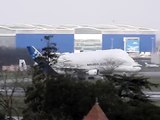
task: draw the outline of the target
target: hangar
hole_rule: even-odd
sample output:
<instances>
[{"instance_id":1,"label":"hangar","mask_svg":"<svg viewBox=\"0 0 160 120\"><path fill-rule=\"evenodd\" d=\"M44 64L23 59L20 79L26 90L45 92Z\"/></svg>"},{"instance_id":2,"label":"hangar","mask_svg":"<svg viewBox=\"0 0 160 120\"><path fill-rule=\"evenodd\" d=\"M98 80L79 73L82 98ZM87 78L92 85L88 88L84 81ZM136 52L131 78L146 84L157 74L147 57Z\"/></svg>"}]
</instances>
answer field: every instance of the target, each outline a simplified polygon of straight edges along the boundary
<instances>
[{"instance_id":1,"label":"hangar","mask_svg":"<svg viewBox=\"0 0 160 120\"><path fill-rule=\"evenodd\" d=\"M46 45L46 42L43 40L45 35L52 35L53 37L52 42L56 43L58 50L58 52L75 52L86 51L95 50L116 49L122 49L128 52L136 53L147 52L155 52L156 50L156 30L154 29L149 28L137 27L129 25L59 25L55 26L51 25L32 25L25 24L21 25L0 25L0 47L15 48L26 48L26 46L30 46L32 45L40 49Z\"/></svg>"}]
</instances>

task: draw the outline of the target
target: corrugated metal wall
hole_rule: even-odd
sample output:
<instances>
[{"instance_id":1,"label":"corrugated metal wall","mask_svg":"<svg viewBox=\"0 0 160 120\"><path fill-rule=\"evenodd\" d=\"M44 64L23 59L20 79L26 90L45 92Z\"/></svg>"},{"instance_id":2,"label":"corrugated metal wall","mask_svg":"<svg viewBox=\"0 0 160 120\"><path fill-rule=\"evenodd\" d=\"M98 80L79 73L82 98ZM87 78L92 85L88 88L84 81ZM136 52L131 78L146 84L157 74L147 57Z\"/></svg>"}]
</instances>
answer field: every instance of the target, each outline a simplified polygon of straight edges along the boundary
<instances>
[{"instance_id":1,"label":"corrugated metal wall","mask_svg":"<svg viewBox=\"0 0 160 120\"><path fill-rule=\"evenodd\" d=\"M56 45L59 53L60 52L73 52L74 50L74 34L17 34L16 37L16 47L19 48L24 48L28 46L34 46L39 49L44 48L42 47L46 46L46 42L47 43L44 39L44 36L49 35L53 35L53 38L50 40L55 43L56 43Z\"/></svg>"},{"instance_id":2,"label":"corrugated metal wall","mask_svg":"<svg viewBox=\"0 0 160 120\"><path fill-rule=\"evenodd\" d=\"M15 36L0 36L0 47L16 48L14 47L16 47L15 42L15 38L16 40Z\"/></svg>"},{"instance_id":3,"label":"corrugated metal wall","mask_svg":"<svg viewBox=\"0 0 160 120\"><path fill-rule=\"evenodd\" d=\"M104 49L102 50L115 48L120 49L124 49L124 37L138 37L140 41L140 52L154 52L156 50L155 46L156 46L155 44L156 38L155 34L103 34L102 37L102 49Z\"/></svg>"}]
</instances>

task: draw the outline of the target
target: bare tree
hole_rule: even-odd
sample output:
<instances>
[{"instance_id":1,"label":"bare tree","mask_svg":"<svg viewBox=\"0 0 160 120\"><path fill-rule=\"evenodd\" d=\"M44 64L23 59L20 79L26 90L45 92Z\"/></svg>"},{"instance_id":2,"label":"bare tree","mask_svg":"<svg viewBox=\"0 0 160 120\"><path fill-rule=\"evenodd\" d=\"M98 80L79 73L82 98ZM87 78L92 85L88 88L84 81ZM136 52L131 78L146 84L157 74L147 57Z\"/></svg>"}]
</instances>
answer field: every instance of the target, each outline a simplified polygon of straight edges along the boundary
<instances>
[{"instance_id":1,"label":"bare tree","mask_svg":"<svg viewBox=\"0 0 160 120\"><path fill-rule=\"evenodd\" d=\"M25 76L24 72L19 71L13 72L3 71L5 72L1 72L0 85L0 106L5 113L7 117L8 116L9 119L12 120L13 112L19 119L19 114L20 114L18 109L17 106L14 105L16 99L15 98L15 93L17 93L16 97L18 94L22 96L23 95L24 95L23 89L25 89L26 83L24 83L25 78L26 74ZM22 88L20 89L17 88Z\"/></svg>"},{"instance_id":2,"label":"bare tree","mask_svg":"<svg viewBox=\"0 0 160 120\"><path fill-rule=\"evenodd\" d=\"M115 60L112 58L104 60L106 61L101 69L103 69L103 74L113 74L115 72L116 68L117 68L122 65L123 65L124 61L119 61Z\"/></svg>"}]
</instances>

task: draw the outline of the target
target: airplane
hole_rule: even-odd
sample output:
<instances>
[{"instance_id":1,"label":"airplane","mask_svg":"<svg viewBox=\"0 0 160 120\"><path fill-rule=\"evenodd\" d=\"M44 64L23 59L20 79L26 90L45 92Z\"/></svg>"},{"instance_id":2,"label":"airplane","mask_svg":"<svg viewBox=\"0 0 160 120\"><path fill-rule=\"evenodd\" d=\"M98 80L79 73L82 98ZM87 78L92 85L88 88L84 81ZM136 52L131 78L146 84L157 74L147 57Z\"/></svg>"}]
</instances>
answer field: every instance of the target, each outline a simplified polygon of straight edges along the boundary
<instances>
[{"instance_id":1,"label":"airplane","mask_svg":"<svg viewBox=\"0 0 160 120\"><path fill-rule=\"evenodd\" d=\"M145 66L148 67L153 67L151 68L158 67L160 66L156 64L149 64L146 62L145 61Z\"/></svg>"},{"instance_id":2,"label":"airplane","mask_svg":"<svg viewBox=\"0 0 160 120\"><path fill-rule=\"evenodd\" d=\"M135 62L129 55L129 54L124 51L120 49L109 49L111 50L106 50L90 51L86 52L74 53L63 54L59 56L56 63L54 64L52 64L51 62L50 67L59 74L65 74L84 73L91 76L95 76L96 75L105 73L106 71L115 72L128 72L133 73L137 72L141 70L141 65ZM38 61L36 61L36 58L43 55L33 46L28 46L27 48L30 55L34 61L38 63Z\"/></svg>"}]
</instances>

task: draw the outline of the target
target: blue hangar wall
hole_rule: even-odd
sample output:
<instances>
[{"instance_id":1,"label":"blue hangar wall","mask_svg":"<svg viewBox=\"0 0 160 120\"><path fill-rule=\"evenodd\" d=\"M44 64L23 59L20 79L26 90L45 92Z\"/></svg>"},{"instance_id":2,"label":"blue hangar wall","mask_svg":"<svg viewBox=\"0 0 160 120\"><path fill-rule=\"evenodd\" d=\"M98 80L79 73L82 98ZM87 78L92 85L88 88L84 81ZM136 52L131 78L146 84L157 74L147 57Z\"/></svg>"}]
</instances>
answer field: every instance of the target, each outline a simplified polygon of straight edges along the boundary
<instances>
[{"instance_id":1,"label":"blue hangar wall","mask_svg":"<svg viewBox=\"0 0 160 120\"><path fill-rule=\"evenodd\" d=\"M124 50L124 38L126 37L130 38L128 37L135 37L139 38L139 52L154 52L156 49L156 35L154 34L103 34L102 37L102 47L103 51L105 49L109 49L113 48L122 49Z\"/></svg>"},{"instance_id":2,"label":"blue hangar wall","mask_svg":"<svg viewBox=\"0 0 160 120\"><path fill-rule=\"evenodd\" d=\"M65 52L73 52L74 50L74 34L16 34L16 48L26 48L28 46L34 46L38 49L41 49L47 45L47 43L44 39L44 36L49 35L53 35L53 38L51 38L51 42L56 43L56 46L58 50L57 51L62 53Z\"/></svg>"},{"instance_id":3,"label":"blue hangar wall","mask_svg":"<svg viewBox=\"0 0 160 120\"><path fill-rule=\"evenodd\" d=\"M74 52L74 34L16 34L16 48L25 48L28 46L34 46L39 49L40 49L47 45L45 44L48 43L44 40L44 36L49 35L53 35L52 42L56 43L58 51L59 52ZM127 37L135 37L139 38L139 52L153 52L156 50L155 46L156 39L156 35L154 34L102 34L102 48L103 50L108 49L114 49L116 48L125 50L124 49L124 38Z\"/></svg>"}]
</instances>

